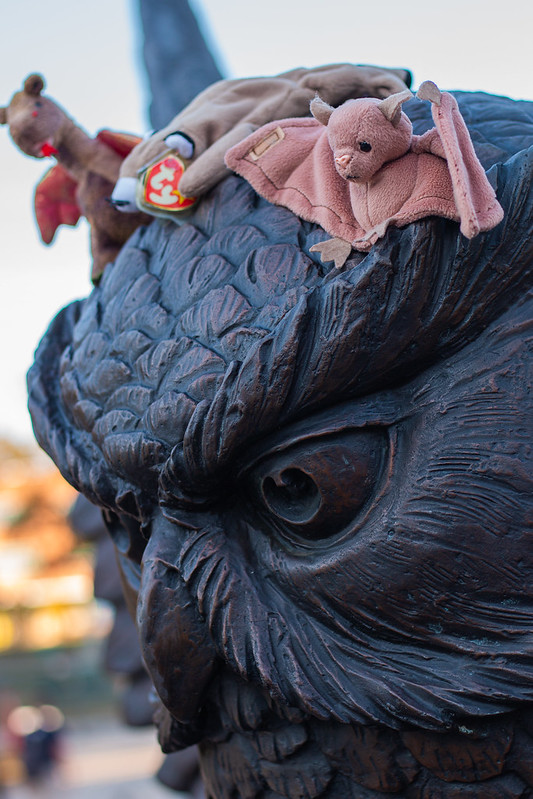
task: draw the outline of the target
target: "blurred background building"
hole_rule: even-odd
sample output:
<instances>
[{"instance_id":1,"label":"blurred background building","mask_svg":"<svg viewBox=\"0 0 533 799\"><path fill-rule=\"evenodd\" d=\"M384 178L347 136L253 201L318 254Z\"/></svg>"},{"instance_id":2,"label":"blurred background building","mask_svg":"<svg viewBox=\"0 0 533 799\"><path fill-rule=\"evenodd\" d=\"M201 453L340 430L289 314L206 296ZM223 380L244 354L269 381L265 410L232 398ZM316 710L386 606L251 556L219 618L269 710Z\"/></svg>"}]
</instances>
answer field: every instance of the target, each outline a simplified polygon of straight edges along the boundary
<instances>
[{"instance_id":1,"label":"blurred background building","mask_svg":"<svg viewBox=\"0 0 533 799\"><path fill-rule=\"evenodd\" d=\"M101 639L109 628L110 610L94 601L93 594L92 554L90 547L81 543L73 534L66 517L77 494L44 459L31 449L26 449L4 440L0 440L0 651L6 656L11 655L16 664L15 654L76 646L82 642ZM18 665L12 669L12 679L21 680L20 691L27 690ZM54 664L53 674L57 677L65 672L65 665ZM2 682L6 671L5 666L2 671Z\"/></svg>"}]
</instances>

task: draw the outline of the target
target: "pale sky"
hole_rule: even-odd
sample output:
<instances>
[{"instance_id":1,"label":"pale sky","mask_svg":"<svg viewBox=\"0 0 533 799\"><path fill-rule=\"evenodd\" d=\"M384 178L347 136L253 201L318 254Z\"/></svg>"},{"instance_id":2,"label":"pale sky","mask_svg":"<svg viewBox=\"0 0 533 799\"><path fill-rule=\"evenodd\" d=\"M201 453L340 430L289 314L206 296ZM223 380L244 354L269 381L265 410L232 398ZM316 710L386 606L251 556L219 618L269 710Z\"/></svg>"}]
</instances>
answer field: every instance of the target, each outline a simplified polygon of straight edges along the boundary
<instances>
[{"instance_id":1,"label":"pale sky","mask_svg":"<svg viewBox=\"0 0 533 799\"><path fill-rule=\"evenodd\" d=\"M227 77L272 74L295 67L347 61L409 68L413 73L415 87L428 78L444 89L481 90L533 101L533 58L532 54L533 4L528 0L448 0L444 5L414 0L407 4L385 0L378 3L341 0L271 0L266 4L252 4L247 0L194 0L205 21ZM143 80L135 0L39 0L0 0L2 43L0 59L0 104L6 104L30 72L42 72L47 82L47 92L92 135L104 127L142 134L149 126L146 110L148 100ZM13 145L5 129L0 129L0 277L0 361L2 368L0 434L28 444L33 438L26 406L25 373L33 359L33 351L50 320L63 305L90 292L87 225L60 229L51 248L41 245L33 217L32 198L35 185L51 164L24 157Z\"/></svg>"}]
</instances>

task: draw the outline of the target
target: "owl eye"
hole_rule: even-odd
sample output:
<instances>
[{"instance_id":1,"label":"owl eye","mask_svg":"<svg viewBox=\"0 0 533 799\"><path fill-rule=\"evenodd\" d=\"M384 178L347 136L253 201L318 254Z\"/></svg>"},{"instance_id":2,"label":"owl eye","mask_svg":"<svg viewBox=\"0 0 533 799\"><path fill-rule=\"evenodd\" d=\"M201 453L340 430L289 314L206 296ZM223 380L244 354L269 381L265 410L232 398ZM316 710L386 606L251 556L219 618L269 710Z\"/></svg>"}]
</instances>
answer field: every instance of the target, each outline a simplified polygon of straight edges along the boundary
<instances>
[{"instance_id":1,"label":"owl eye","mask_svg":"<svg viewBox=\"0 0 533 799\"><path fill-rule=\"evenodd\" d=\"M284 536L309 541L327 539L339 533L361 513L377 489L388 450L388 437L384 428L345 431L337 434L309 438L268 456L256 463L248 478L249 494L254 506L260 508L264 517L266 512Z\"/></svg>"},{"instance_id":2,"label":"owl eye","mask_svg":"<svg viewBox=\"0 0 533 799\"><path fill-rule=\"evenodd\" d=\"M287 468L265 477L261 485L264 502L274 514L288 521L296 524L308 522L315 516L320 504L320 495L318 487L310 475L298 468Z\"/></svg>"}]
</instances>

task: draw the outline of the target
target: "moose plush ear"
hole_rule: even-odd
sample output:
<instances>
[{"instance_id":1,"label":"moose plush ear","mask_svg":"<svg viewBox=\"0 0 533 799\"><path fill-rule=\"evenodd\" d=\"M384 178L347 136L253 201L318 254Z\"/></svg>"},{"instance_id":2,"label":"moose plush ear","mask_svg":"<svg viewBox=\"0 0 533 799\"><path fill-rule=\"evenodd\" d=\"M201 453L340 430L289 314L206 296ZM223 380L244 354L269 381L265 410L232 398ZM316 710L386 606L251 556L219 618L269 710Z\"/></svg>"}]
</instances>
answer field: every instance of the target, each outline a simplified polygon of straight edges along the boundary
<instances>
[{"instance_id":1,"label":"moose plush ear","mask_svg":"<svg viewBox=\"0 0 533 799\"><path fill-rule=\"evenodd\" d=\"M41 75L36 74L32 74L25 79L24 86L24 92L30 95L37 96L41 93L45 86L44 80Z\"/></svg>"},{"instance_id":2,"label":"moose plush ear","mask_svg":"<svg viewBox=\"0 0 533 799\"><path fill-rule=\"evenodd\" d=\"M401 116L401 104L414 96L409 89L406 89L401 92L391 95L380 102L378 106L386 118L396 127L399 123Z\"/></svg>"},{"instance_id":3,"label":"moose plush ear","mask_svg":"<svg viewBox=\"0 0 533 799\"><path fill-rule=\"evenodd\" d=\"M0 107L0 124L7 124L7 108L5 107Z\"/></svg>"},{"instance_id":4,"label":"moose plush ear","mask_svg":"<svg viewBox=\"0 0 533 799\"><path fill-rule=\"evenodd\" d=\"M330 117L334 109L319 97L317 96L310 102L310 110L314 118L322 124L327 126Z\"/></svg>"}]
</instances>

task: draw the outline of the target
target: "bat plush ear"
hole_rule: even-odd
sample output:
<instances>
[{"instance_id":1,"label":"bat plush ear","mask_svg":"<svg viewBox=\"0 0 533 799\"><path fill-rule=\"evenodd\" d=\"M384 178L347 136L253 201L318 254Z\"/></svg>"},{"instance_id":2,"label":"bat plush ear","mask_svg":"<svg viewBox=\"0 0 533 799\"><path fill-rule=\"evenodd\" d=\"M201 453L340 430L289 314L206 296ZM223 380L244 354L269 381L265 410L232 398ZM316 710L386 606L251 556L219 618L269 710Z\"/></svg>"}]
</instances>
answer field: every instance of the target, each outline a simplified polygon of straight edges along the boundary
<instances>
[{"instance_id":1,"label":"bat plush ear","mask_svg":"<svg viewBox=\"0 0 533 799\"><path fill-rule=\"evenodd\" d=\"M330 117L334 109L317 95L310 103L310 109L311 113L315 119L325 126L327 126Z\"/></svg>"},{"instance_id":2,"label":"bat plush ear","mask_svg":"<svg viewBox=\"0 0 533 799\"><path fill-rule=\"evenodd\" d=\"M44 88L45 84L44 80L41 75L36 74L32 74L25 79L24 86L24 93L34 96L39 96Z\"/></svg>"},{"instance_id":3,"label":"bat plush ear","mask_svg":"<svg viewBox=\"0 0 533 799\"><path fill-rule=\"evenodd\" d=\"M380 102L378 106L388 121L390 121L395 127L398 125L401 118L401 105L406 101L412 98L414 94L408 89L406 89L401 92L391 95Z\"/></svg>"},{"instance_id":4,"label":"bat plush ear","mask_svg":"<svg viewBox=\"0 0 533 799\"><path fill-rule=\"evenodd\" d=\"M7 124L7 108L5 107L0 107L0 124Z\"/></svg>"}]
</instances>

